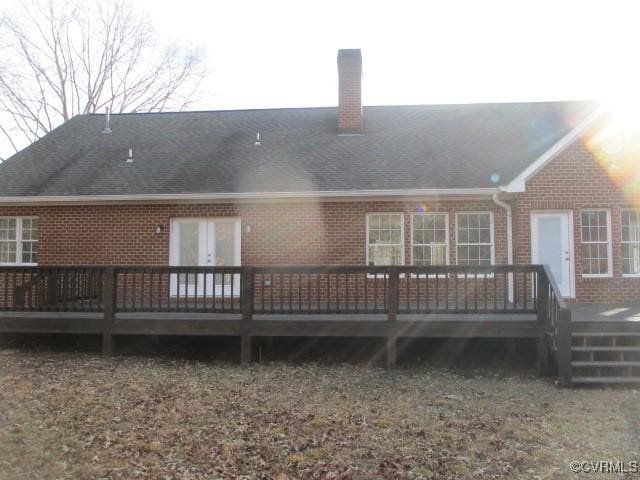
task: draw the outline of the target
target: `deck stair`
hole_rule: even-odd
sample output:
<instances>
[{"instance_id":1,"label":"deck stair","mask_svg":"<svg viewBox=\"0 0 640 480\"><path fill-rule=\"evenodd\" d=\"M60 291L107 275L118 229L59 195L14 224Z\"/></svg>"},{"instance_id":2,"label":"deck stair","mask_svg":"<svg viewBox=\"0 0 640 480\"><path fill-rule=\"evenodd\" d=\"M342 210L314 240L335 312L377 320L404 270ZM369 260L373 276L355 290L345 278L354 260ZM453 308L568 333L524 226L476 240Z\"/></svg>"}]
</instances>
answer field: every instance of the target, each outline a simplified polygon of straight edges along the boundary
<instances>
[{"instance_id":1,"label":"deck stair","mask_svg":"<svg viewBox=\"0 0 640 480\"><path fill-rule=\"evenodd\" d=\"M621 384L640 383L640 322L630 321L581 321L573 322L571 336L571 369L572 383L577 384L595 383L600 384Z\"/></svg>"}]
</instances>

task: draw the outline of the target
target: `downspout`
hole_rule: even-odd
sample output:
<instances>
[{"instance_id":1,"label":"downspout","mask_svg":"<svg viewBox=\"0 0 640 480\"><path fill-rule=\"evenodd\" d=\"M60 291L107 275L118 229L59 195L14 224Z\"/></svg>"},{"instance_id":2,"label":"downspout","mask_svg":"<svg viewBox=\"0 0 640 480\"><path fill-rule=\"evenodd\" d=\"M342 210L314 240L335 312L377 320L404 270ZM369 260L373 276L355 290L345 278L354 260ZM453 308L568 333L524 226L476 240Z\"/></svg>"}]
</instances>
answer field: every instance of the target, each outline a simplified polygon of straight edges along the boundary
<instances>
[{"instance_id":1,"label":"downspout","mask_svg":"<svg viewBox=\"0 0 640 480\"><path fill-rule=\"evenodd\" d=\"M513 233L512 226L513 222L512 215L512 209L510 205L499 198L500 191L496 191L492 197L494 203L505 210L507 218L507 265L513 265ZM513 279L511 274L509 274L508 287L509 300L513 302Z\"/></svg>"}]
</instances>

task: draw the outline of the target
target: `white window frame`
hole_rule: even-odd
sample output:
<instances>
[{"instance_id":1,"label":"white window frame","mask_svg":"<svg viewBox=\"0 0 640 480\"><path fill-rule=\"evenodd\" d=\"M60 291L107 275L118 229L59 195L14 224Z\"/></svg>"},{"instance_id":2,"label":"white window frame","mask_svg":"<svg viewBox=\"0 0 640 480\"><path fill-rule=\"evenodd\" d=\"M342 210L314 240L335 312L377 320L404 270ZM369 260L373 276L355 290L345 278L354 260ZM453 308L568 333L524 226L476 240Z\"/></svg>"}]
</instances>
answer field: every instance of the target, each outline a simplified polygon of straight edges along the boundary
<instances>
[{"instance_id":1,"label":"white window frame","mask_svg":"<svg viewBox=\"0 0 640 480\"><path fill-rule=\"evenodd\" d=\"M22 242L23 220L27 219L34 220L32 219L39 220L39 216L1 216L0 219L16 219L16 262L0 262L0 265L5 266L37 266L38 262L22 262ZM39 250L40 234L40 222L38 222L38 240L35 242L38 243L38 248Z\"/></svg>"},{"instance_id":2,"label":"white window frame","mask_svg":"<svg viewBox=\"0 0 640 480\"><path fill-rule=\"evenodd\" d=\"M371 212L366 214L366 246L365 244L366 252L366 265L369 266L369 229L370 217L373 216L385 215L392 216L400 216L401 224L401 232L400 245L401 249L400 253L401 257L399 265L405 265L405 237L404 232L405 228L404 221L404 213L400 212ZM376 244L381 245L395 246L397 244Z\"/></svg>"},{"instance_id":3,"label":"white window frame","mask_svg":"<svg viewBox=\"0 0 640 480\"><path fill-rule=\"evenodd\" d=\"M410 261L412 266L414 265L414 261L413 246L445 245L445 265L449 265L450 262L449 257L449 212L426 212L424 213L412 213L410 223ZM414 244L414 218L420 216L421 218L429 215L439 215L445 217L445 244L438 243L430 244Z\"/></svg>"},{"instance_id":4,"label":"white window frame","mask_svg":"<svg viewBox=\"0 0 640 480\"><path fill-rule=\"evenodd\" d=\"M624 208L626 209L621 209L620 218L621 246L627 244L640 244L640 240L636 241L626 241L622 240L623 216L623 212L630 212L635 213L640 216L640 210L628 208ZM640 278L640 272L637 273L621 273L624 278ZM622 247L620 251L621 259L621 270L623 271L624 264L624 260L622 257Z\"/></svg>"},{"instance_id":5,"label":"white window frame","mask_svg":"<svg viewBox=\"0 0 640 480\"><path fill-rule=\"evenodd\" d=\"M608 242L607 251L607 273L603 274L581 273L582 278L612 278L612 239L611 216L611 210L607 208L584 208L579 210L580 218L580 249L581 271L583 267L582 244L592 244L605 243L600 241L593 241L585 242L583 239L583 227L582 216L583 212L606 212L607 234L607 244Z\"/></svg>"},{"instance_id":6,"label":"white window frame","mask_svg":"<svg viewBox=\"0 0 640 480\"><path fill-rule=\"evenodd\" d=\"M488 245L485 243L466 243L460 244L459 242L458 235L459 215L482 214L489 214L490 222L490 242L491 265L495 265L495 244L494 211L462 211L460 212L456 212L455 219L455 236L456 240L455 251L456 265L459 265L458 250L458 245L481 245L479 246ZM482 275L478 275L479 279ZM471 266L478 266L476 265L468 265ZM493 274L489 274L490 277Z\"/></svg>"}]
</instances>

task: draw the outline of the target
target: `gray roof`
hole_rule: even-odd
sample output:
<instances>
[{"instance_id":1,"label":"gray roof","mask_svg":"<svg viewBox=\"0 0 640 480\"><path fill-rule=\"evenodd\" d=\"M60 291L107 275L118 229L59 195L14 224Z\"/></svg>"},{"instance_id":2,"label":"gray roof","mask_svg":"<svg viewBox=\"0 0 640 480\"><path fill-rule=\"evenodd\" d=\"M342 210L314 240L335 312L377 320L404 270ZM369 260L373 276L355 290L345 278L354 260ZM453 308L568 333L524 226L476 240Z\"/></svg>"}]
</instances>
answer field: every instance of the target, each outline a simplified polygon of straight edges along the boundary
<instances>
[{"instance_id":1,"label":"gray roof","mask_svg":"<svg viewBox=\"0 0 640 480\"><path fill-rule=\"evenodd\" d=\"M509 182L594 110L596 105L586 102L519 103L412 106L376 106L364 108L364 135L341 136L336 133L336 108L312 108L111 115L112 134L103 134L105 115L87 115L74 118L0 165L0 196L47 196L328 191L469 188L493 187ZM129 148L133 148L134 162L126 163ZM254 145L257 131L261 137L261 145Z\"/></svg>"}]
</instances>

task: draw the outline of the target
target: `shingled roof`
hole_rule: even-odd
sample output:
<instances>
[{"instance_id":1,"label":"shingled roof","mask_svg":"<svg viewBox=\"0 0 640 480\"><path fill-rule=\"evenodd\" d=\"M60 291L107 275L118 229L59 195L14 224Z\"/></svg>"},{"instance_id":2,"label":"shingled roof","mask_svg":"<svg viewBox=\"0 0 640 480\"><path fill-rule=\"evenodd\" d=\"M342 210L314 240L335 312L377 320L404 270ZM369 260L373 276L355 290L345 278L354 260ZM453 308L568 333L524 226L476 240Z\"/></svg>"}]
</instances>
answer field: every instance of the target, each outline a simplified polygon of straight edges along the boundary
<instances>
[{"instance_id":1,"label":"shingled roof","mask_svg":"<svg viewBox=\"0 0 640 480\"><path fill-rule=\"evenodd\" d=\"M338 135L336 129L336 108L310 108L111 115L111 134L103 134L105 115L77 116L0 165L0 197L30 196L142 195L274 192L327 192L387 190L489 188L508 183L595 110L596 105L585 102L522 103L364 107L364 135ZM133 149L133 162L127 163L129 149ZM259 131L260 145L254 144Z\"/></svg>"}]
</instances>

